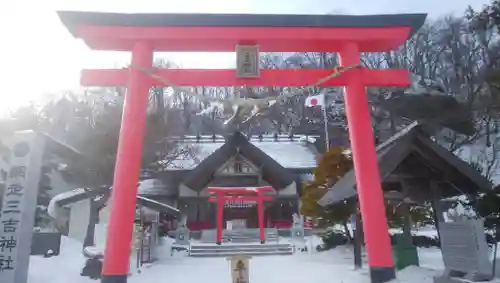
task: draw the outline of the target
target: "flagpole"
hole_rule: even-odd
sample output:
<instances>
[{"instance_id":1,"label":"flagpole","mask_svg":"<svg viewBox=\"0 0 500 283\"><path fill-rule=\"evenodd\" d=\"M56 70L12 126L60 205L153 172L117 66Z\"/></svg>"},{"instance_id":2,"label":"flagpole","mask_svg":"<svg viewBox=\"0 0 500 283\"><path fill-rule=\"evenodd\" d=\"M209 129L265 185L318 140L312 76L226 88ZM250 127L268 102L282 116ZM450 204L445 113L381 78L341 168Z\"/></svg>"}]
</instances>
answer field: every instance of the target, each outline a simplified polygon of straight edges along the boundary
<instances>
[{"instance_id":1,"label":"flagpole","mask_svg":"<svg viewBox=\"0 0 500 283\"><path fill-rule=\"evenodd\" d=\"M326 108L326 99L324 95L323 97L323 102L322 109L324 120L325 139L326 151L327 153L329 150L329 137L328 124L328 120Z\"/></svg>"},{"instance_id":2,"label":"flagpole","mask_svg":"<svg viewBox=\"0 0 500 283\"><path fill-rule=\"evenodd\" d=\"M327 107L326 102L326 96L324 93L322 96L323 102L321 107L322 107L324 122L325 138L326 152L328 152L330 147L329 142L329 141L328 120L326 108ZM320 52L320 66L321 68L325 68L325 59L324 57L326 54L322 52L321 54Z\"/></svg>"}]
</instances>

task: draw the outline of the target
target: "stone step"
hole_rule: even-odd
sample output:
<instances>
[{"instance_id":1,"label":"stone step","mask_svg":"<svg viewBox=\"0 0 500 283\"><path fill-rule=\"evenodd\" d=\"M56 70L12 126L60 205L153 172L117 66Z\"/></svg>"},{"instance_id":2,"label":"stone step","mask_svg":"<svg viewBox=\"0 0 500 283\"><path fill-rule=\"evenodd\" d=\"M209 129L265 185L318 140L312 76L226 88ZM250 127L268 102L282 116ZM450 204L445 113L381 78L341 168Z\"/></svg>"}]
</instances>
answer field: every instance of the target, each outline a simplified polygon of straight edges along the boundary
<instances>
[{"instance_id":1,"label":"stone step","mask_svg":"<svg viewBox=\"0 0 500 283\"><path fill-rule=\"evenodd\" d=\"M246 249L223 249L219 250L215 249L200 250L191 250L190 253L193 254L204 254L209 253L207 254L218 253L245 253L250 252L248 253L255 252L263 252L267 253L280 252L285 252L292 251L292 249L290 248L270 249L263 248L259 249L254 249L248 248Z\"/></svg>"},{"instance_id":2,"label":"stone step","mask_svg":"<svg viewBox=\"0 0 500 283\"><path fill-rule=\"evenodd\" d=\"M190 254L191 257L228 257L237 255L258 256L266 256L287 255L292 255L293 251L291 250L289 251L262 251L240 252L229 252L207 253L198 253Z\"/></svg>"},{"instance_id":3,"label":"stone step","mask_svg":"<svg viewBox=\"0 0 500 283\"><path fill-rule=\"evenodd\" d=\"M238 239L234 240L224 240L223 243L260 243L260 240L258 239ZM266 242L277 242L277 240L271 240L273 239L265 241Z\"/></svg>"},{"instance_id":4,"label":"stone step","mask_svg":"<svg viewBox=\"0 0 500 283\"><path fill-rule=\"evenodd\" d=\"M260 242L260 238L231 238L229 239L223 239L223 241L228 242L235 242L239 241L250 242ZM278 241L278 238L266 238L265 241L270 241L274 242ZM213 241L209 243L214 243Z\"/></svg>"},{"instance_id":5,"label":"stone step","mask_svg":"<svg viewBox=\"0 0 500 283\"><path fill-rule=\"evenodd\" d=\"M223 233L224 236L258 236L261 234L259 233ZM278 236L278 234L276 233L267 233L267 235Z\"/></svg>"},{"instance_id":6,"label":"stone step","mask_svg":"<svg viewBox=\"0 0 500 283\"><path fill-rule=\"evenodd\" d=\"M241 243L260 242L260 229L251 228L249 229L226 230L222 230L223 242ZM202 243L215 243L216 239L216 232L215 228L210 230L205 230L203 231L200 239ZM266 241L276 242L278 239L278 230L274 228L265 228ZM227 239L231 239L230 241Z\"/></svg>"},{"instance_id":7,"label":"stone step","mask_svg":"<svg viewBox=\"0 0 500 283\"><path fill-rule=\"evenodd\" d=\"M258 233L254 234L223 234L223 236L230 237L258 237L261 235ZM279 235L275 234L265 234L265 235L277 237Z\"/></svg>"},{"instance_id":8,"label":"stone step","mask_svg":"<svg viewBox=\"0 0 500 283\"><path fill-rule=\"evenodd\" d=\"M259 256L276 255L289 255L293 254L293 247L288 244L234 244L212 245L208 245L199 244L195 245L191 245L190 252L190 256L195 257L217 257L239 255Z\"/></svg>"},{"instance_id":9,"label":"stone step","mask_svg":"<svg viewBox=\"0 0 500 283\"><path fill-rule=\"evenodd\" d=\"M223 237L223 240L230 241L239 241L237 240L244 241L255 241L260 242L260 237ZM265 240L270 241L277 241L278 239L278 237L266 237ZM213 240L212 243L214 242Z\"/></svg>"},{"instance_id":10,"label":"stone step","mask_svg":"<svg viewBox=\"0 0 500 283\"><path fill-rule=\"evenodd\" d=\"M256 239L260 239L260 235L254 236L237 236L231 235L233 236L223 236L223 238L241 239L249 239L247 238ZM267 235L266 238L278 238L278 236L274 235L275 236L271 235Z\"/></svg>"},{"instance_id":11,"label":"stone step","mask_svg":"<svg viewBox=\"0 0 500 283\"><path fill-rule=\"evenodd\" d=\"M226 238L223 238L222 241L224 243L260 243L260 239L258 237L256 238L238 239L234 239L234 238L230 240ZM212 244L215 243L215 239L206 239L199 241L202 243L208 243ZM278 242L278 238L268 238L267 237L266 242Z\"/></svg>"},{"instance_id":12,"label":"stone step","mask_svg":"<svg viewBox=\"0 0 500 283\"><path fill-rule=\"evenodd\" d=\"M271 250L274 249L288 248L292 248L293 247L289 244L230 244L214 245L195 244L191 245L191 250L204 250L213 249L217 250L238 249L261 249L263 248Z\"/></svg>"}]
</instances>

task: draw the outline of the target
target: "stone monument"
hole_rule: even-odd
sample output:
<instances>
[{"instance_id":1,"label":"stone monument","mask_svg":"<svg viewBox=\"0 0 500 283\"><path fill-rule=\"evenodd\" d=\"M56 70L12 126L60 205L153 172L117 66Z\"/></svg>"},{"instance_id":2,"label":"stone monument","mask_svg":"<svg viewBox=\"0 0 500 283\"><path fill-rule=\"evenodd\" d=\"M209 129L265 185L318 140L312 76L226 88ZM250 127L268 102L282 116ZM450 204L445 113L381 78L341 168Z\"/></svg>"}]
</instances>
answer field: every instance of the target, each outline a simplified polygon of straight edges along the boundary
<instances>
[{"instance_id":1,"label":"stone monument","mask_svg":"<svg viewBox=\"0 0 500 283\"><path fill-rule=\"evenodd\" d=\"M5 283L26 283L28 278L29 259L34 226L39 182L41 174L41 170L44 147L44 139L33 131L21 131L14 134L8 144L11 149L8 173L3 199L0 221L1 225L0 232L0 282Z\"/></svg>"},{"instance_id":2,"label":"stone monument","mask_svg":"<svg viewBox=\"0 0 500 283\"><path fill-rule=\"evenodd\" d=\"M307 251L307 247L305 242L304 227L304 221L303 216L299 216L297 213L293 214L293 224L291 230L291 237L296 246L302 251Z\"/></svg>"},{"instance_id":3,"label":"stone monument","mask_svg":"<svg viewBox=\"0 0 500 283\"><path fill-rule=\"evenodd\" d=\"M187 227L187 217L186 215L182 215L177 229L176 228L175 239L174 245L186 246L189 245L190 241L190 232L188 228Z\"/></svg>"},{"instance_id":4,"label":"stone monument","mask_svg":"<svg viewBox=\"0 0 500 283\"><path fill-rule=\"evenodd\" d=\"M483 219L465 219L454 222L443 222L439 224L441 241L441 248L445 267L445 271L443 275L434 278L434 283L487 281L492 279L492 264L489 259L488 247L485 237Z\"/></svg>"}]
</instances>

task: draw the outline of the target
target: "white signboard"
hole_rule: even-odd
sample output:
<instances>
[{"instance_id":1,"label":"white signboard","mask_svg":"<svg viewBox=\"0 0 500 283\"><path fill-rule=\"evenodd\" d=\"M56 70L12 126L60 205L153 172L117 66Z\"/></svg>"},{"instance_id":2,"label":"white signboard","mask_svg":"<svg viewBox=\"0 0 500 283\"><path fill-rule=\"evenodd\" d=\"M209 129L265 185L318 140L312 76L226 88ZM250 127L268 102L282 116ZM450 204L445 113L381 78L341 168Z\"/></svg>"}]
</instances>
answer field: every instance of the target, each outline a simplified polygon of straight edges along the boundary
<instances>
[{"instance_id":1,"label":"white signboard","mask_svg":"<svg viewBox=\"0 0 500 283\"><path fill-rule=\"evenodd\" d=\"M241 200L226 200L224 204L224 207L227 208L249 208L255 206L257 203L257 201Z\"/></svg>"},{"instance_id":2,"label":"white signboard","mask_svg":"<svg viewBox=\"0 0 500 283\"><path fill-rule=\"evenodd\" d=\"M250 257L237 255L231 258L227 259L230 260L230 269L232 281L232 283L249 283L249 261Z\"/></svg>"},{"instance_id":3,"label":"white signboard","mask_svg":"<svg viewBox=\"0 0 500 283\"><path fill-rule=\"evenodd\" d=\"M26 283L27 281L31 244L35 219L39 181L40 178L44 144L43 138L32 131L22 131L15 134L12 138L10 145L11 150L7 181L4 193L0 221L0 283Z\"/></svg>"},{"instance_id":4,"label":"white signboard","mask_svg":"<svg viewBox=\"0 0 500 283\"><path fill-rule=\"evenodd\" d=\"M245 219L232 219L234 220L227 221L226 224L227 230L245 229L247 227L246 222L247 224L247 220Z\"/></svg>"},{"instance_id":5,"label":"white signboard","mask_svg":"<svg viewBox=\"0 0 500 283\"><path fill-rule=\"evenodd\" d=\"M256 78L260 76L260 67L259 46L255 45L237 45L236 50L237 60L237 76L241 78Z\"/></svg>"}]
</instances>

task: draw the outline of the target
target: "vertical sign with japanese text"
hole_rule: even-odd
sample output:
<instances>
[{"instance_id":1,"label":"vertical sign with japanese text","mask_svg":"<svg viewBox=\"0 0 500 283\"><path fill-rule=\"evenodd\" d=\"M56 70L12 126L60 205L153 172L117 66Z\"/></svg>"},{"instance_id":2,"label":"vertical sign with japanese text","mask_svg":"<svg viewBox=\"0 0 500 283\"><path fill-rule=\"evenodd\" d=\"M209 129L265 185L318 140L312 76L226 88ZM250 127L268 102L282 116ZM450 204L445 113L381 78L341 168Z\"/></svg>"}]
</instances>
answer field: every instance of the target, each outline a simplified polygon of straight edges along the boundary
<instances>
[{"instance_id":1,"label":"vertical sign with japanese text","mask_svg":"<svg viewBox=\"0 0 500 283\"><path fill-rule=\"evenodd\" d=\"M15 133L11 138L9 145L10 149L10 161L6 183L0 215L0 283L26 283L28 278L29 260L37 202L38 186L41 170L44 146L44 142L43 138L32 131L21 131Z\"/></svg>"},{"instance_id":2,"label":"vertical sign with japanese text","mask_svg":"<svg viewBox=\"0 0 500 283\"><path fill-rule=\"evenodd\" d=\"M236 47L237 63L237 76L241 78L256 78L260 76L260 63L259 46L255 45L239 45Z\"/></svg>"},{"instance_id":3,"label":"vertical sign with japanese text","mask_svg":"<svg viewBox=\"0 0 500 283\"><path fill-rule=\"evenodd\" d=\"M252 258L248 256L239 255L237 255L227 259L230 261L230 269L232 281L232 283L249 283L249 260Z\"/></svg>"}]
</instances>

